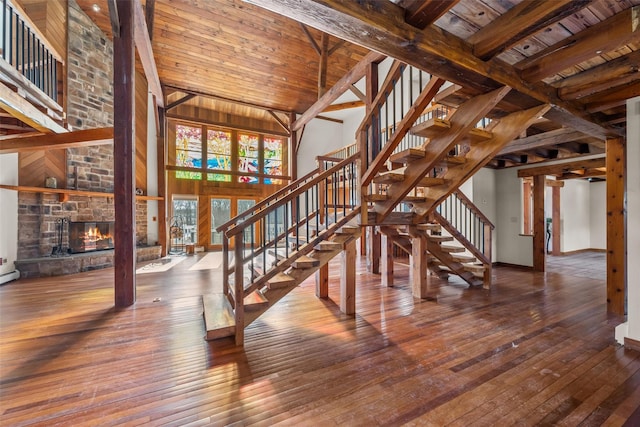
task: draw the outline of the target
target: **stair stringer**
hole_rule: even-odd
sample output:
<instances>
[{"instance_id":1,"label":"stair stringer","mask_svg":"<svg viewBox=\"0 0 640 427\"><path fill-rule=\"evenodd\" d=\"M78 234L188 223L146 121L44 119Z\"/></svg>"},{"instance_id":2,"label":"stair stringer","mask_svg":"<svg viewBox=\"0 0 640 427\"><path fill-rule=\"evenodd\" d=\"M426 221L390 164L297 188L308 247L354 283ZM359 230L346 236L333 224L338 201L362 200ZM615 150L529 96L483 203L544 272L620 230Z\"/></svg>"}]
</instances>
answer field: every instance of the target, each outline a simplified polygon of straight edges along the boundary
<instances>
[{"instance_id":1,"label":"stair stringer","mask_svg":"<svg viewBox=\"0 0 640 427\"><path fill-rule=\"evenodd\" d=\"M341 244L340 248L335 250L322 250L324 251L313 250L308 256L319 261L318 265L306 268L298 268L290 267L281 271L294 279L293 283L285 287L273 289L268 289L261 291L268 301L267 306L254 311L246 312L244 317L245 321L244 326L245 328L276 304L280 300L294 289L301 283L342 252L346 247L346 245L359 237L361 232L360 227L356 227L352 233L337 234L333 234L328 241Z\"/></svg>"}]
</instances>

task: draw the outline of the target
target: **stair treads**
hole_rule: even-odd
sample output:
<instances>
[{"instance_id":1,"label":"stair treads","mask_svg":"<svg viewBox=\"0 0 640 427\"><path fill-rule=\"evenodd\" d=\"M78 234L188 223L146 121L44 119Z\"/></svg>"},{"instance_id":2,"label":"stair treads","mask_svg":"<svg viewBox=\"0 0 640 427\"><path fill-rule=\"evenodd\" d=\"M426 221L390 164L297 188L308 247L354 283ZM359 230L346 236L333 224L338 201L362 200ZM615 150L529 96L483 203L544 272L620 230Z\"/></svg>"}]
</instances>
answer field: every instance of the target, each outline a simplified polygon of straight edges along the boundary
<instances>
[{"instance_id":1,"label":"stair treads","mask_svg":"<svg viewBox=\"0 0 640 427\"><path fill-rule=\"evenodd\" d=\"M270 289L275 289L289 286L295 284L296 280L292 277L284 273L277 273L275 276L267 281L267 287Z\"/></svg>"},{"instance_id":2,"label":"stair treads","mask_svg":"<svg viewBox=\"0 0 640 427\"><path fill-rule=\"evenodd\" d=\"M462 263L468 263L475 262L476 258L472 256L468 255L453 253L452 252L451 256L453 260Z\"/></svg>"},{"instance_id":3,"label":"stair treads","mask_svg":"<svg viewBox=\"0 0 640 427\"><path fill-rule=\"evenodd\" d=\"M268 299L264 296L260 290L255 290L257 291L252 292L244 298L244 304L245 310L257 310L269 305L268 304Z\"/></svg>"},{"instance_id":4,"label":"stair treads","mask_svg":"<svg viewBox=\"0 0 640 427\"><path fill-rule=\"evenodd\" d=\"M441 243L439 242L447 242L452 241L455 239L454 238L450 236L430 235L429 234L429 238L430 241Z\"/></svg>"},{"instance_id":5,"label":"stair treads","mask_svg":"<svg viewBox=\"0 0 640 427\"><path fill-rule=\"evenodd\" d=\"M454 246L442 244L441 246L440 244L440 249L445 252L450 253L461 252L465 252L465 248L463 247Z\"/></svg>"},{"instance_id":6,"label":"stair treads","mask_svg":"<svg viewBox=\"0 0 640 427\"><path fill-rule=\"evenodd\" d=\"M312 258L308 256L302 256L294 261L292 265L293 265L294 268L308 268L317 267L319 264L319 260Z\"/></svg>"},{"instance_id":7,"label":"stair treads","mask_svg":"<svg viewBox=\"0 0 640 427\"><path fill-rule=\"evenodd\" d=\"M418 182L417 186L420 187L432 187L436 186L445 185L447 181L443 178L437 178L425 176Z\"/></svg>"},{"instance_id":8,"label":"stair treads","mask_svg":"<svg viewBox=\"0 0 640 427\"><path fill-rule=\"evenodd\" d=\"M211 340L235 335L235 319L232 308L227 298L224 294L202 294L204 312L204 316L206 332L206 339Z\"/></svg>"},{"instance_id":9,"label":"stair treads","mask_svg":"<svg viewBox=\"0 0 640 427\"><path fill-rule=\"evenodd\" d=\"M432 138L436 136L440 135L446 130L450 129L451 125L449 121L444 119L436 118L434 117L424 122L414 126L411 128L410 133L414 135L428 138Z\"/></svg>"},{"instance_id":10,"label":"stair treads","mask_svg":"<svg viewBox=\"0 0 640 427\"><path fill-rule=\"evenodd\" d=\"M410 148L394 154L389 157L389 161L393 163L406 163L411 160L416 159L424 158L426 154L423 149L414 148Z\"/></svg>"},{"instance_id":11,"label":"stair treads","mask_svg":"<svg viewBox=\"0 0 640 427\"><path fill-rule=\"evenodd\" d=\"M337 242L327 241L320 241L314 248L314 250L319 251L328 251L341 250L343 246L343 245Z\"/></svg>"}]
</instances>

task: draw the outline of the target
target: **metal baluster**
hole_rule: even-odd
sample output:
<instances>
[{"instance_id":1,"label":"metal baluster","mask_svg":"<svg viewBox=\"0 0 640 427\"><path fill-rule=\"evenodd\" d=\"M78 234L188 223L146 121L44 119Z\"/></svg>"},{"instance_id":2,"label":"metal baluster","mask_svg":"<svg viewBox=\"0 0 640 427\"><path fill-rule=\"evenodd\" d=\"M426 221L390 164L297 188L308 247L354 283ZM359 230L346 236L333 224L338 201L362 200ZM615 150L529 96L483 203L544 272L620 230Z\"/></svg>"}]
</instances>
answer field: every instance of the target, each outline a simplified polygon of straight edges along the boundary
<instances>
[{"instance_id":1,"label":"metal baluster","mask_svg":"<svg viewBox=\"0 0 640 427\"><path fill-rule=\"evenodd\" d=\"M2 5L3 10L2 15L3 24L2 27L3 32L2 37L2 56L6 61L6 44L7 34L6 23L7 25L6 15L7 9L6 0L2 0L3 4Z\"/></svg>"}]
</instances>

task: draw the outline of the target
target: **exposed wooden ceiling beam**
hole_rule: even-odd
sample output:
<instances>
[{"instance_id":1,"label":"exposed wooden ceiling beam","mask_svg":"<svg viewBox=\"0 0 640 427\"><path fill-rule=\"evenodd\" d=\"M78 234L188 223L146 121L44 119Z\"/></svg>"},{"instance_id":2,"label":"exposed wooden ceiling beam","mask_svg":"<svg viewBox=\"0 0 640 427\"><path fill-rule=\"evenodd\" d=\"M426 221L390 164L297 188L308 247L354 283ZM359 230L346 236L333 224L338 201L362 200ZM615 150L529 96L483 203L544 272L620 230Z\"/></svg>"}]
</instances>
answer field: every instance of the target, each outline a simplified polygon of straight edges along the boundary
<instances>
[{"instance_id":1,"label":"exposed wooden ceiling beam","mask_svg":"<svg viewBox=\"0 0 640 427\"><path fill-rule=\"evenodd\" d=\"M153 32L155 12L155 0L146 0L145 7L145 21L147 25L150 42L153 40Z\"/></svg>"},{"instance_id":2,"label":"exposed wooden ceiling beam","mask_svg":"<svg viewBox=\"0 0 640 427\"><path fill-rule=\"evenodd\" d=\"M622 85L636 80L640 80L640 50L638 50L582 72L563 79L554 84L561 98L566 99L576 99L591 95L606 89L616 86Z\"/></svg>"},{"instance_id":3,"label":"exposed wooden ceiling beam","mask_svg":"<svg viewBox=\"0 0 640 427\"><path fill-rule=\"evenodd\" d=\"M0 140L0 154L35 151L58 149L110 144L113 142L113 127L74 131L63 133L21 137L17 138Z\"/></svg>"},{"instance_id":4,"label":"exposed wooden ceiling beam","mask_svg":"<svg viewBox=\"0 0 640 427\"><path fill-rule=\"evenodd\" d=\"M606 176L606 172L601 171L600 168L593 168L589 169L582 169L566 172L556 177L559 180L564 180L580 178L604 177Z\"/></svg>"},{"instance_id":5,"label":"exposed wooden ceiling beam","mask_svg":"<svg viewBox=\"0 0 640 427\"><path fill-rule=\"evenodd\" d=\"M168 111L192 99L197 96L194 94L188 94L173 102L166 106L166 111Z\"/></svg>"},{"instance_id":6,"label":"exposed wooden ceiling beam","mask_svg":"<svg viewBox=\"0 0 640 427\"><path fill-rule=\"evenodd\" d=\"M478 93L485 93L503 85L507 85L539 102L554 105L553 109L576 116L580 119L574 124L592 128L589 132L602 138L616 134L618 130L604 128L578 104L562 100L557 95L556 89L544 83L533 83L523 80L517 69L496 58L486 62L473 55L472 46L461 39L432 25L420 30L404 22L404 9L388 1L371 3L367 2L343 2L339 0L246 0L251 3L351 42L385 54L422 69L454 83L474 88ZM586 125L587 119L592 125ZM536 105L535 100L530 106Z\"/></svg>"},{"instance_id":7,"label":"exposed wooden ceiling beam","mask_svg":"<svg viewBox=\"0 0 640 427\"><path fill-rule=\"evenodd\" d=\"M353 84L351 84L349 88L349 89L360 101L365 102L366 102L366 95L361 91Z\"/></svg>"},{"instance_id":8,"label":"exposed wooden ceiling beam","mask_svg":"<svg viewBox=\"0 0 640 427\"><path fill-rule=\"evenodd\" d=\"M36 130L46 133L61 133L68 132L68 130L56 122L50 117L38 109L25 99L9 88L4 84L0 83L0 107Z\"/></svg>"},{"instance_id":9,"label":"exposed wooden ceiling beam","mask_svg":"<svg viewBox=\"0 0 640 427\"><path fill-rule=\"evenodd\" d=\"M434 22L460 1L458 0L400 0L398 3L399 6L405 9L405 21L416 28L423 29Z\"/></svg>"},{"instance_id":10,"label":"exposed wooden ceiling beam","mask_svg":"<svg viewBox=\"0 0 640 427\"><path fill-rule=\"evenodd\" d=\"M502 155L548 146L581 139L590 138L589 136L569 128L563 128L514 140L510 143L497 154Z\"/></svg>"},{"instance_id":11,"label":"exposed wooden ceiling beam","mask_svg":"<svg viewBox=\"0 0 640 427\"><path fill-rule=\"evenodd\" d=\"M639 18L640 7L636 6L625 10L580 32L557 43L516 64L517 68L521 70L522 76L526 81L538 81L559 72L576 64L590 59L598 55L609 52L638 39L640 32Z\"/></svg>"},{"instance_id":12,"label":"exposed wooden ceiling beam","mask_svg":"<svg viewBox=\"0 0 640 427\"><path fill-rule=\"evenodd\" d=\"M347 109L362 107L364 107L365 103L361 101L349 101L351 102L346 102L338 104L334 104L330 105L323 110L324 113L334 111L339 111Z\"/></svg>"},{"instance_id":13,"label":"exposed wooden ceiling beam","mask_svg":"<svg viewBox=\"0 0 640 427\"><path fill-rule=\"evenodd\" d=\"M310 32L307 26L301 23L300 22L300 26L312 46L318 55L321 55L321 50L319 46L314 38Z\"/></svg>"},{"instance_id":14,"label":"exposed wooden ceiling beam","mask_svg":"<svg viewBox=\"0 0 640 427\"><path fill-rule=\"evenodd\" d=\"M159 107L164 107L164 98L155 61L144 12L140 1L134 1L134 39L137 50L148 84L149 91L153 94Z\"/></svg>"},{"instance_id":15,"label":"exposed wooden ceiling beam","mask_svg":"<svg viewBox=\"0 0 640 427\"><path fill-rule=\"evenodd\" d=\"M290 132L289 127L275 112L271 110L266 110L286 132L290 135Z\"/></svg>"},{"instance_id":16,"label":"exposed wooden ceiling beam","mask_svg":"<svg viewBox=\"0 0 640 427\"><path fill-rule=\"evenodd\" d=\"M365 75L368 65L373 62L379 62L383 60L385 56L376 52L370 52L332 87L315 103L296 120L291 126L291 131L297 131L304 125L314 118L348 89L351 85L359 80Z\"/></svg>"},{"instance_id":17,"label":"exposed wooden ceiling beam","mask_svg":"<svg viewBox=\"0 0 640 427\"><path fill-rule=\"evenodd\" d=\"M116 5L116 0L107 0L108 6L109 16L112 34L115 36L119 36L120 32L120 20L118 15L118 11Z\"/></svg>"},{"instance_id":18,"label":"exposed wooden ceiling beam","mask_svg":"<svg viewBox=\"0 0 640 427\"><path fill-rule=\"evenodd\" d=\"M588 111L593 113L608 110L625 104L626 100L640 95L640 81L638 81L622 86L613 88L609 90L596 94L584 99Z\"/></svg>"},{"instance_id":19,"label":"exposed wooden ceiling beam","mask_svg":"<svg viewBox=\"0 0 640 427\"><path fill-rule=\"evenodd\" d=\"M541 175L561 175L567 172L584 169L588 169L606 167L606 157L600 157L593 159L579 160L555 164L523 169L518 171L518 177L522 178L527 177Z\"/></svg>"},{"instance_id":20,"label":"exposed wooden ceiling beam","mask_svg":"<svg viewBox=\"0 0 640 427\"><path fill-rule=\"evenodd\" d=\"M473 45L473 51L475 55L483 60L487 60L512 47L522 40L534 34L544 28L572 14L586 6L591 0L556 0L552 2L547 2L536 0L525 0L515 6L469 37L467 41Z\"/></svg>"}]
</instances>

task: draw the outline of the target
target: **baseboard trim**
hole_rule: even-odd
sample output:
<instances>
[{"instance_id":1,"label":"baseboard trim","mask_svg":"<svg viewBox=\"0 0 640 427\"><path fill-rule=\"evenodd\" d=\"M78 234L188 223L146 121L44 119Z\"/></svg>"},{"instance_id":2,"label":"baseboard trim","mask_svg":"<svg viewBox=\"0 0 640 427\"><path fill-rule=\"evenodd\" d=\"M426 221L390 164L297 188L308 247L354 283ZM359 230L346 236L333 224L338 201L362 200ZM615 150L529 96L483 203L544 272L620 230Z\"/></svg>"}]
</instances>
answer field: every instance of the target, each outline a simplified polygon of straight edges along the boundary
<instances>
[{"instance_id":1,"label":"baseboard trim","mask_svg":"<svg viewBox=\"0 0 640 427\"><path fill-rule=\"evenodd\" d=\"M502 262L496 262L491 265L499 267L505 267L523 270L529 271L533 271L533 267L532 266L528 266L513 264Z\"/></svg>"},{"instance_id":2,"label":"baseboard trim","mask_svg":"<svg viewBox=\"0 0 640 427\"><path fill-rule=\"evenodd\" d=\"M606 253L606 249L604 249L586 248L588 249L581 249L573 251L562 252L561 251L560 256L572 255L581 253L592 252L597 252Z\"/></svg>"},{"instance_id":3,"label":"baseboard trim","mask_svg":"<svg viewBox=\"0 0 640 427\"><path fill-rule=\"evenodd\" d=\"M625 337L624 342L625 349L626 348L631 349L640 352L640 341Z\"/></svg>"},{"instance_id":4,"label":"baseboard trim","mask_svg":"<svg viewBox=\"0 0 640 427\"><path fill-rule=\"evenodd\" d=\"M11 281L16 280L20 278L20 273L17 269L12 272L1 275L0 276L0 285L7 283Z\"/></svg>"}]
</instances>

